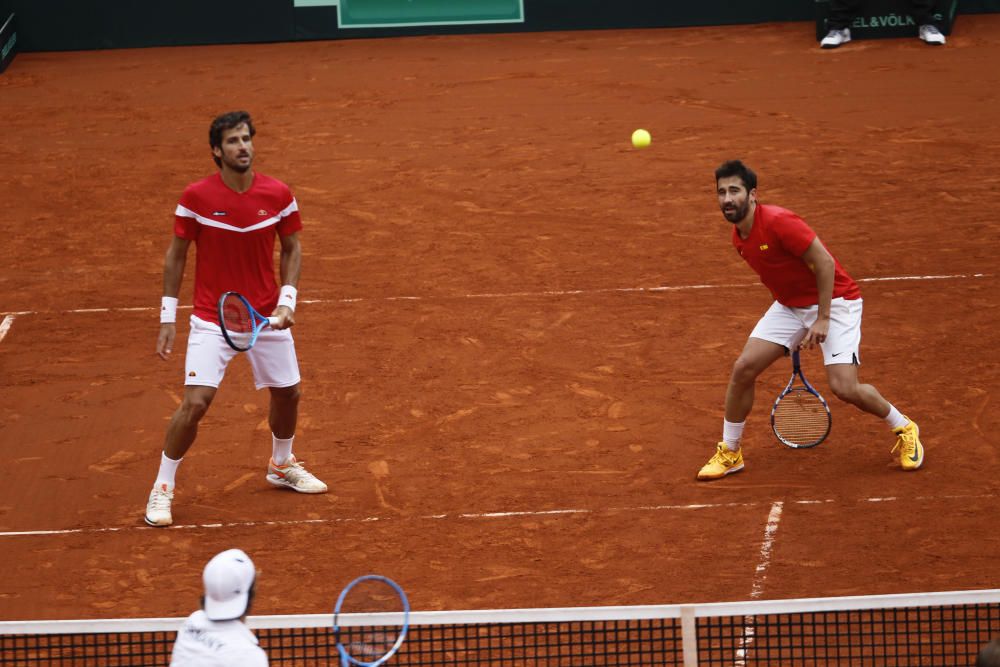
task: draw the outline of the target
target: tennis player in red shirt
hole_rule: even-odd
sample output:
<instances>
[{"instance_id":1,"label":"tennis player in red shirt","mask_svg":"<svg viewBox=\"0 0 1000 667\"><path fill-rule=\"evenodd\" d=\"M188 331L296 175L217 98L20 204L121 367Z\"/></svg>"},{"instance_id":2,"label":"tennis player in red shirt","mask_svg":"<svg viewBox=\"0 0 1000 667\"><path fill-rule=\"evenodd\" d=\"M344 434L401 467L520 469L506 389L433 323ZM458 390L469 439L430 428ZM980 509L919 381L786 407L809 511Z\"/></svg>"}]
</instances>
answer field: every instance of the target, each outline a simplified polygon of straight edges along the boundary
<instances>
[{"instance_id":1,"label":"tennis player in red shirt","mask_svg":"<svg viewBox=\"0 0 1000 667\"><path fill-rule=\"evenodd\" d=\"M775 301L759 321L735 363L726 393L723 437L714 454L697 475L698 480L715 480L743 469L744 463L740 443L745 422L753 404L756 379L767 367L796 347L821 347L831 390L838 398L886 421L898 438L892 451L898 453L902 470L916 470L923 464L924 454L917 424L903 415L870 384L859 383L858 374L862 311L860 288L825 247L813 230L797 215L785 209L757 202L757 178L753 171L738 160L724 162L715 172L719 205L725 218L733 225L732 243L746 262L758 273L762 282L771 292Z\"/></svg>"},{"instance_id":2,"label":"tennis player in red shirt","mask_svg":"<svg viewBox=\"0 0 1000 667\"><path fill-rule=\"evenodd\" d=\"M219 172L186 187L175 212L174 235L165 258L159 334L156 350L160 357L168 360L175 342L177 299L191 242L197 245L194 285L194 305L185 360L185 394L169 424L158 474L147 502L145 521L154 527L171 525L176 468L196 438L199 423L215 396L227 366L237 353L224 341L218 321L217 301L226 290L243 293L255 309L279 319L275 325L263 328L255 344L247 353L257 389L270 389L269 423L272 433L272 453L265 478L271 484L304 493L324 493L328 487L305 469L292 453L300 391L300 376L292 333L302 253L299 235L302 225L296 201L285 183L253 171L255 129L249 114L241 110L216 117L210 126L209 142ZM280 243L280 290L275 279L273 254L276 238Z\"/></svg>"}]
</instances>

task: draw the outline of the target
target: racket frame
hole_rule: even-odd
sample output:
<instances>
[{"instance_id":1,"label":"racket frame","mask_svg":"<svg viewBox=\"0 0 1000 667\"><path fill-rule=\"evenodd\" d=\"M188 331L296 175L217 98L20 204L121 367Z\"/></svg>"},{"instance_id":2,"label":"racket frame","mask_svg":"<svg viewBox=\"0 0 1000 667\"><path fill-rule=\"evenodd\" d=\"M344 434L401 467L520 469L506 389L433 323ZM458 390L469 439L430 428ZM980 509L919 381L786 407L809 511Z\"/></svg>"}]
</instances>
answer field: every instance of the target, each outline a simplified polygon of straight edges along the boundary
<instances>
[{"instance_id":1,"label":"racket frame","mask_svg":"<svg viewBox=\"0 0 1000 667\"><path fill-rule=\"evenodd\" d=\"M395 655L404 642L408 632L410 608L408 599L402 588L395 582L389 578L381 575L370 574L361 576L353 580L343 589L339 595L334 608L333 631L342 667L353 665L364 667L378 667ZM348 594L355 586L366 581L378 581L387 584L399 597L402 607L403 618L397 639L387 652L375 661L367 662L359 661L348 652L341 641L341 631L339 619L342 614L342 605Z\"/></svg>"},{"instance_id":2,"label":"racket frame","mask_svg":"<svg viewBox=\"0 0 1000 667\"><path fill-rule=\"evenodd\" d=\"M274 326L279 319L275 317L266 317L257 312L243 295L234 291L226 291L220 297L217 304L220 329L227 344L236 351L243 352L250 350L255 344L261 330L266 326ZM247 309L253 324L250 341L246 346L240 346L232 338L225 325L224 306L226 299L232 295L240 300Z\"/></svg>"},{"instance_id":3,"label":"racket frame","mask_svg":"<svg viewBox=\"0 0 1000 667\"><path fill-rule=\"evenodd\" d=\"M822 443L828 436L832 428L832 415L828 403L818 391L811 385L802 372L800 360L800 353L797 349L791 351L793 370L792 375L785 387L773 404L770 416L772 430L779 442L791 448L804 449L815 447ZM797 391L802 389L817 397L825 410L827 415L827 427L822 436L810 443L804 444L791 442L781 435L778 431L775 424L775 415L779 402L793 391ZM795 386L796 377L801 381L802 387Z\"/></svg>"}]
</instances>

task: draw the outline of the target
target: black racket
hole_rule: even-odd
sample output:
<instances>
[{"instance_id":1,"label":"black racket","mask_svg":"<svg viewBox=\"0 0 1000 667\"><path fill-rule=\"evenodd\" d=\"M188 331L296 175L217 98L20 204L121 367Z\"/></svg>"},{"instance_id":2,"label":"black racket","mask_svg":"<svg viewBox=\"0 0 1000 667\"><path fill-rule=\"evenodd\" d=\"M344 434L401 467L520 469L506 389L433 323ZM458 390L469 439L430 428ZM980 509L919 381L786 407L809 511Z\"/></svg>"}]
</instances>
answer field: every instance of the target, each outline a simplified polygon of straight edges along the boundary
<instances>
[{"instance_id":1,"label":"black racket","mask_svg":"<svg viewBox=\"0 0 1000 667\"><path fill-rule=\"evenodd\" d=\"M772 429L779 441L792 448L808 448L816 446L823 442L829 434L832 424L832 416L826 401L812 386L806 379L801 369L799 351L792 351L793 373L787 385L775 402L771 412L771 423Z\"/></svg>"}]
</instances>

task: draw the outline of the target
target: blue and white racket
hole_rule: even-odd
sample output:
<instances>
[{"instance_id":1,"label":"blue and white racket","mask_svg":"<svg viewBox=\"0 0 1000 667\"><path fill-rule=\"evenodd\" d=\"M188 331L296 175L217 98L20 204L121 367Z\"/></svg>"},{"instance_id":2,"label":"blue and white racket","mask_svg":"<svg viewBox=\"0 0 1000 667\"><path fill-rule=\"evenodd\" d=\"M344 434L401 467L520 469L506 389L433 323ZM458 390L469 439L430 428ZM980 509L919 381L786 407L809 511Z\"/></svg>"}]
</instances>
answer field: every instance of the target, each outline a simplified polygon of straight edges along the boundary
<instances>
[{"instance_id":1,"label":"blue and white racket","mask_svg":"<svg viewBox=\"0 0 1000 667\"><path fill-rule=\"evenodd\" d=\"M801 369L799 351L795 349L792 353L793 374L785 388L776 400L771 412L771 423L772 429L779 441L792 448L810 448L818 445L826 439L832 427L832 416L826 401L812 386L806 379Z\"/></svg>"},{"instance_id":2,"label":"blue and white racket","mask_svg":"<svg viewBox=\"0 0 1000 667\"><path fill-rule=\"evenodd\" d=\"M384 663L398 651L407 636L410 609L407 597L400 586L387 577L372 574L359 577L347 585L339 595L334 612L333 630L342 667L358 666L363 667L375 667Z\"/></svg>"},{"instance_id":3,"label":"blue and white racket","mask_svg":"<svg viewBox=\"0 0 1000 667\"><path fill-rule=\"evenodd\" d=\"M220 326L226 342L234 349L238 351L246 351L252 348L256 341L261 330L266 326L273 326L279 319L275 317L264 317L253 308L245 297L234 291L224 292L218 302L218 313Z\"/></svg>"}]
</instances>

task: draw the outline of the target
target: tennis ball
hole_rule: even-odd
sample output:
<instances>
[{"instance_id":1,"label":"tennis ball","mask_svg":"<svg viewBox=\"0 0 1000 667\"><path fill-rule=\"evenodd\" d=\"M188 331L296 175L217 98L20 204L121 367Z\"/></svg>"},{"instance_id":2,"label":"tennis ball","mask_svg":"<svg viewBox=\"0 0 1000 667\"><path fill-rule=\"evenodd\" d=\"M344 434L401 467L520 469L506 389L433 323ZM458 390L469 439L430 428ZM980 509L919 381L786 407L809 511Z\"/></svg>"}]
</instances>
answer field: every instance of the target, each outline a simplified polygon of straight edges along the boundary
<instances>
[{"instance_id":1,"label":"tennis ball","mask_svg":"<svg viewBox=\"0 0 1000 667\"><path fill-rule=\"evenodd\" d=\"M634 147L640 149L648 147L651 142L651 135L646 129L637 129L632 133L631 140Z\"/></svg>"}]
</instances>

